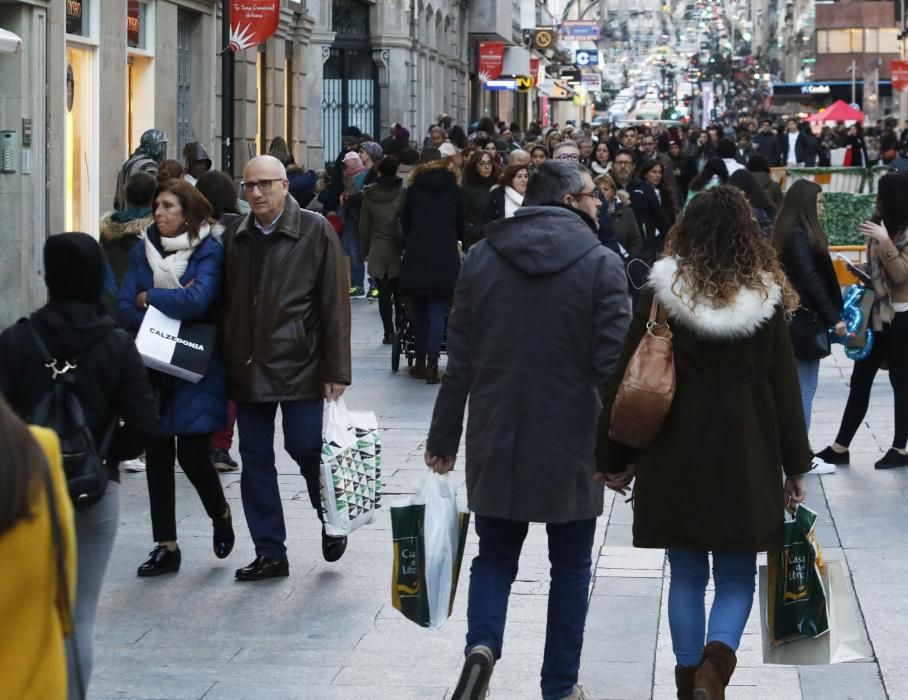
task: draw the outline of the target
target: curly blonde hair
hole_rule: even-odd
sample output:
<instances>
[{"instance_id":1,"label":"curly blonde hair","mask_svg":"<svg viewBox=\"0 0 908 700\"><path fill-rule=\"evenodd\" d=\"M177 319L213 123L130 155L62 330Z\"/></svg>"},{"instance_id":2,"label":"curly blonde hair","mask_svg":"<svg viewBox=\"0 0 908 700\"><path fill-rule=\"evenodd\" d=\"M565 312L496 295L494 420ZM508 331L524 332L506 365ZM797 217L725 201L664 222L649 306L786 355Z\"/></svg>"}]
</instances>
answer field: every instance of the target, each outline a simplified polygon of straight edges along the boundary
<instances>
[{"instance_id":1,"label":"curly blonde hair","mask_svg":"<svg viewBox=\"0 0 908 700\"><path fill-rule=\"evenodd\" d=\"M798 307L799 299L789 283L773 248L763 237L750 205L741 191L731 186L719 186L698 194L688 205L683 214L668 234L664 255L676 257L678 266L673 288L683 279L692 291L689 302L692 307L697 301L710 300L717 308L732 302L742 287L760 292L764 300L769 298L768 286L774 281L781 289L781 306L787 314Z\"/></svg>"}]
</instances>

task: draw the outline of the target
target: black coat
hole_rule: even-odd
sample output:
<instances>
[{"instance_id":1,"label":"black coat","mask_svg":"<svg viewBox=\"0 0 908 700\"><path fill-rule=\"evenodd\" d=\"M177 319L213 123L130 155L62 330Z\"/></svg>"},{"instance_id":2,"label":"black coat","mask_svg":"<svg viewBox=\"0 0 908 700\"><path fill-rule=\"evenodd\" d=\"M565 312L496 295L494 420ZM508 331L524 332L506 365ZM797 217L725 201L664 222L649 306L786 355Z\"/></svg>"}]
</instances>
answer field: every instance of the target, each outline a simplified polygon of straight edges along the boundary
<instances>
[{"instance_id":1,"label":"black coat","mask_svg":"<svg viewBox=\"0 0 908 700\"><path fill-rule=\"evenodd\" d=\"M464 206L465 236L464 241L464 249L468 250L470 246L482 238L481 227L487 221L486 214L488 206L490 190L495 183L495 178L491 177L466 183L462 187L462 191Z\"/></svg>"},{"instance_id":2,"label":"black coat","mask_svg":"<svg viewBox=\"0 0 908 700\"><path fill-rule=\"evenodd\" d=\"M487 207L485 217L487 221L493 221L505 218L505 187L497 187L489 192Z\"/></svg>"},{"instance_id":3,"label":"black coat","mask_svg":"<svg viewBox=\"0 0 908 700\"><path fill-rule=\"evenodd\" d=\"M755 134L752 140L753 148L753 153L758 153L767 158L769 165L773 167L781 164L782 154L781 142L777 133L773 131L769 133L759 132Z\"/></svg>"},{"instance_id":4,"label":"black coat","mask_svg":"<svg viewBox=\"0 0 908 700\"><path fill-rule=\"evenodd\" d=\"M796 227L786 240L780 258L791 284L800 297L802 306L819 313L827 325L833 326L841 320L843 301L841 291L832 262L827 252L814 251L810 246L807 232L801 227Z\"/></svg>"},{"instance_id":5,"label":"black coat","mask_svg":"<svg viewBox=\"0 0 908 700\"><path fill-rule=\"evenodd\" d=\"M651 548L681 547L705 550L764 551L780 547L783 533L783 475L801 475L810 469L811 459L794 358L777 284L771 284L767 300L757 290L742 290L731 304L718 308L693 300L694 308L687 305L691 295L683 280L675 281L676 259L664 258L655 264L649 282L651 288L640 299L611 388L605 392L597 455L599 471L613 474L635 464L633 545ZM647 450L632 450L611 440L608 425L618 382L645 331L654 292L667 310L672 336L677 389L669 412L653 444Z\"/></svg>"},{"instance_id":6,"label":"black coat","mask_svg":"<svg viewBox=\"0 0 908 700\"><path fill-rule=\"evenodd\" d=\"M113 417L124 419L125 427L117 431L110 453L110 477L118 481L117 461L139 453L146 437L157 431L158 407L147 373L130 334L116 327L111 319L90 305L76 302L51 302L33 314L31 320L51 355L59 360L79 358L78 367L74 371L74 390L85 412L85 418L98 446ZM0 392L18 415L26 421L51 386L51 373L43 366L28 324L20 322L6 329L0 336Z\"/></svg>"},{"instance_id":7,"label":"black coat","mask_svg":"<svg viewBox=\"0 0 908 700\"><path fill-rule=\"evenodd\" d=\"M463 238L464 226L462 194L454 173L446 161L435 161L415 167L410 175L410 184L406 191L401 216L404 249L399 280L399 293L406 295L422 295L448 298L452 297L460 268L460 256L457 243Z\"/></svg>"},{"instance_id":8,"label":"black coat","mask_svg":"<svg viewBox=\"0 0 908 700\"><path fill-rule=\"evenodd\" d=\"M625 189L630 196L630 207L634 213L638 226L643 237L643 248L641 257L650 264L656 260L661 254L666 236L670 227L670 222L665 210L659 200L654 189L649 183L637 178L632 178Z\"/></svg>"}]
</instances>

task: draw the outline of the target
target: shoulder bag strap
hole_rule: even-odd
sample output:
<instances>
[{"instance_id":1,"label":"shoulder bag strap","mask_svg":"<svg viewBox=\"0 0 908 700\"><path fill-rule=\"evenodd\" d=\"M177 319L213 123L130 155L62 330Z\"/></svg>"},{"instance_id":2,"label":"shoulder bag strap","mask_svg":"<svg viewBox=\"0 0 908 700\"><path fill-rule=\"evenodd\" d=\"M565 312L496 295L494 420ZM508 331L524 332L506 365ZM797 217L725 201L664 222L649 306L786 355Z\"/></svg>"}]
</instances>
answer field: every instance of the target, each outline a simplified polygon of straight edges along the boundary
<instances>
[{"instance_id":1,"label":"shoulder bag strap","mask_svg":"<svg viewBox=\"0 0 908 700\"><path fill-rule=\"evenodd\" d=\"M77 687L77 697L84 700L85 696L85 684L82 676L81 661L79 654L74 618L70 594L70 584L67 576L65 560L65 547L60 522L55 491L50 471L50 465L45 459L44 481L53 542L52 543L59 585L57 598L64 621L64 625L70 628L69 647L73 658Z\"/></svg>"}]
</instances>

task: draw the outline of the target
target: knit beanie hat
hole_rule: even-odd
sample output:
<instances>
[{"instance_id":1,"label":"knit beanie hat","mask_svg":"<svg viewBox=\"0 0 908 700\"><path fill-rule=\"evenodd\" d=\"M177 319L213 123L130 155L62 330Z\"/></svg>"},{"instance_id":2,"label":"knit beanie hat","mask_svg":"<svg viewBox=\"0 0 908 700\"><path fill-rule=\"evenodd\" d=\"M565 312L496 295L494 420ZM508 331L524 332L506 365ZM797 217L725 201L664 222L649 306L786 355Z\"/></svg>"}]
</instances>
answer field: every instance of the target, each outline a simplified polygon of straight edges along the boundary
<instances>
[{"instance_id":1,"label":"knit beanie hat","mask_svg":"<svg viewBox=\"0 0 908 700\"><path fill-rule=\"evenodd\" d=\"M357 153L350 151L344 157L343 162L345 175L356 175L364 171L365 167Z\"/></svg>"},{"instance_id":2,"label":"knit beanie hat","mask_svg":"<svg viewBox=\"0 0 908 700\"><path fill-rule=\"evenodd\" d=\"M52 235L46 241L43 252L45 271L45 280L50 298L55 301L75 301L87 303L98 303L102 296L105 273L105 261L100 247L93 237L85 233L76 232Z\"/></svg>"},{"instance_id":3,"label":"knit beanie hat","mask_svg":"<svg viewBox=\"0 0 908 700\"><path fill-rule=\"evenodd\" d=\"M366 152L374 163L376 163L382 159L383 155L383 149L379 144L373 141L365 141L359 147Z\"/></svg>"},{"instance_id":4,"label":"knit beanie hat","mask_svg":"<svg viewBox=\"0 0 908 700\"><path fill-rule=\"evenodd\" d=\"M398 125L394 132L393 136L396 141L404 145L408 145L410 138L410 134L409 130L402 126Z\"/></svg>"}]
</instances>

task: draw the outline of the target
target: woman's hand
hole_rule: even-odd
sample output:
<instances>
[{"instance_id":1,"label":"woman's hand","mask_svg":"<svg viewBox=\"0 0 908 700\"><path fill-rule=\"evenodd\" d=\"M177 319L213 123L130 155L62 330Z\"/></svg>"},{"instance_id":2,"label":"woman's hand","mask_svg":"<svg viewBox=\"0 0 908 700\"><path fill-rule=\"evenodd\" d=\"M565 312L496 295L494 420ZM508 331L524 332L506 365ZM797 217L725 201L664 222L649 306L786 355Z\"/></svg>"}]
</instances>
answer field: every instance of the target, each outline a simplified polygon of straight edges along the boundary
<instances>
[{"instance_id":1,"label":"woman's hand","mask_svg":"<svg viewBox=\"0 0 908 700\"><path fill-rule=\"evenodd\" d=\"M837 336L841 337L847 335L847 328L845 322L840 320L834 327L834 331Z\"/></svg>"},{"instance_id":2,"label":"woman's hand","mask_svg":"<svg viewBox=\"0 0 908 700\"><path fill-rule=\"evenodd\" d=\"M805 478L802 474L801 476L787 477L783 486L784 502L784 506L789 512L793 513L797 510L797 506L806 500Z\"/></svg>"},{"instance_id":3,"label":"woman's hand","mask_svg":"<svg viewBox=\"0 0 908 700\"><path fill-rule=\"evenodd\" d=\"M425 464L437 474L444 474L453 470L456 459L456 455L447 456L435 455L431 453L427 450L424 455Z\"/></svg>"},{"instance_id":4,"label":"woman's hand","mask_svg":"<svg viewBox=\"0 0 908 700\"><path fill-rule=\"evenodd\" d=\"M635 465L628 465L625 471L617 473L603 473L599 472L593 477L595 481L622 495L626 495L626 491L635 474Z\"/></svg>"},{"instance_id":5,"label":"woman's hand","mask_svg":"<svg viewBox=\"0 0 908 700\"><path fill-rule=\"evenodd\" d=\"M137 295L136 300L136 304L139 309L143 310L147 310L148 306L147 301L147 295L146 291L142 291Z\"/></svg>"},{"instance_id":6,"label":"woman's hand","mask_svg":"<svg viewBox=\"0 0 908 700\"><path fill-rule=\"evenodd\" d=\"M874 240L879 243L882 243L890 238L884 223L876 224L871 221L863 221L859 227L859 233L867 238Z\"/></svg>"}]
</instances>

